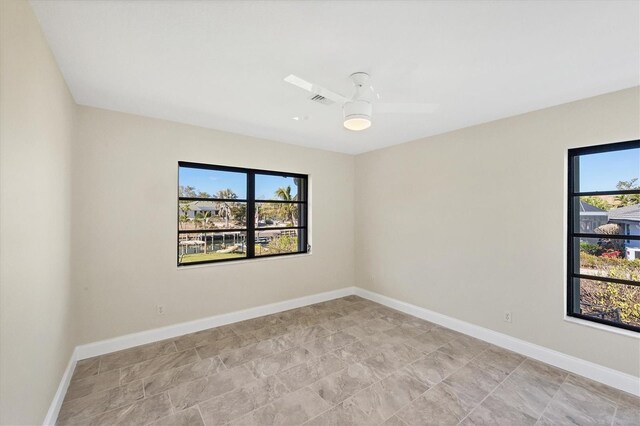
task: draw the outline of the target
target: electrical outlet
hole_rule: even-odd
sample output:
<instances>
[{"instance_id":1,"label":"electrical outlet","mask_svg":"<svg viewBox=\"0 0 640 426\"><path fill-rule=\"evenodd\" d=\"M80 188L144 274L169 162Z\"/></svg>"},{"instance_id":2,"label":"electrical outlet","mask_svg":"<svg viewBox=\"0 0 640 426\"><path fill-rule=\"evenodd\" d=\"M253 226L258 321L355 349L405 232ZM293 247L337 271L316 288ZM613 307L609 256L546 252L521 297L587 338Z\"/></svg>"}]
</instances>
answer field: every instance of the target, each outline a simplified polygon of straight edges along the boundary
<instances>
[{"instance_id":1,"label":"electrical outlet","mask_svg":"<svg viewBox=\"0 0 640 426\"><path fill-rule=\"evenodd\" d=\"M165 309L164 305L158 304L156 307L156 311L158 315L163 315L165 313Z\"/></svg>"},{"instance_id":2,"label":"electrical outlet","mask_svg":"<svg viewBox=\"0 0 640 426\"><path fill-rule=\"evenodd\" d=\"M505 322L511 323L512 321L512 316L511 311L506 311L504 312L504 316L503 318Z\"/></svg>"}]
</instances>

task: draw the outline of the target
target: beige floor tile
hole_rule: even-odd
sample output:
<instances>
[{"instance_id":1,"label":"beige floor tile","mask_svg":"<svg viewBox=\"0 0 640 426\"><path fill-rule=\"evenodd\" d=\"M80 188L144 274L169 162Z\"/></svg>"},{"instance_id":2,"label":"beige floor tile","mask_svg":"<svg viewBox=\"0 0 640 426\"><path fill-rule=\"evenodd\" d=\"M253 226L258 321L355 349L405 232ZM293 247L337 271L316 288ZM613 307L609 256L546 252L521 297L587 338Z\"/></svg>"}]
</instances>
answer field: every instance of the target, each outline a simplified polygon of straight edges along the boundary
<instances>
[{"instance_id":1,"label":"beige floor tile","mask_svg":"<svg viewBox=\"0 0 640 426\"><path fill-rule=\"evenodd\" d=\"M177 386L197 379L216 374L227 369L217 355L216 357L208 358L191 364L168 370L144 379L144 387L146 395L152 395L163 392Z\"/></svg>"},{"instance_id":2,"label":"beige floor tile","mask_svg":"<svg viewBox=\"0 0 640 426\"><path fill-rule=\"evenodd\" d=\"M246 346L257 342L258 341L253 335L248 334L243 336L234 335L212 342L204 346L197 347L197 351L200 357L203 359L234 351Z\"/></svg>"},{"instance_id":3,"label":"beige floor tile","mask_svg":"<svg viewBox=\"0 0 640 426\"><path fill-rule=\"evenodd\" d=\"M377 379L372 370L368 367L362 364L357 363L351 365L340 371L327 376L311 385L310 389L315 392L321 397L331 403L336 404L341 402L354 394L358 391L374 383Z\"/></svg>"},{"instance_id":4,"label":"beige floor tile","mask_svg":"<svg viewBox=\"0 0 640 426\"><path fill-rule=\"evenodd\" d=\"M306 344L303 346L306 348L316 356L319 356L331 351L347 345L356 341L356 337L343 331L340 331L320 338Z\"/></svg>"},{"instance_id":5,"label":"beige floor tile","mask_svg":"<svg viewBox=\"0 0 640 426\"><path fill-rule=\"evenodd\" d=\"M210 344L222 339L236 335L235 334L229 325L205 330L199 332L193 333L178 337L174 341L178 351L182 351L193 348Z\"/></svg>"},{"instance_id":6,"label":"beige floor tile","mask_svg":"<svg viewBox=\"0 0 640 426\"><path fill-rule=\"evenodd\" d=\"M336 426L340 425L359 426L371 426L372 424L370 420L365 413L352 403L345 402L340 404L314 418L305 424L305 426Z\"/></svg>"},{"instance_id":7,"label":"beige floor tile","mask_svg":"<svg viewBox=\"0 0 640 426\"><path fill-rule=\"evenodd\" d=\"M92 375L82 379L71 381L66 394L65 401L69 401L75 399L86 396L92 393L98 392L117 387L120 385L120 371L116 369L99 375Z\"/></svg>"},{"instance_id":8,"label":"beige floor tile","mask_svg":"<svg viewBox=\"0 0 640 426\"><path fill-rule=\"evenodd\" d=\"M443 380L466 364L462 361L453 357L450 355L439 351L435 351L427 355L410 364L406 367L411 371L422 381L431 385L435 385Z\"/></svg>"},{"instance_id":9,"label":"beige floor tile","mask_svg":"<svg viewBox=\"0 0 640 426\"><path fill-rule=\"evenodd\" d=\"M262 426L279 425L284 426L299 425L303 423L333 407L316 394L308 389L301 389L295 392L290 393L277 400L273 403L253 411L253 412L230 423L231 426Z\"/></svg>"},{"instance_id":10,"label":"beige floor tile","mask_svg":"<svg viewBox=\"0 0 640 426\"><path fill-rule=\"evenodd\" d=\"M501 425L508 426L512 425L525 426L532 426L536 424L538 417L532 417L524 411L519 410L518 408L507 404L500 400L489 396L482 404L474 409L460 424L465 426L480 425Z\"/></svg>"},{"instance_id":11,"label":"beige floor tile","mask_svg":"<svg viewBox=\"0 0 640 426\"><path fill-rule=\"evenodd\" d=\"M246 365L256 378L261 378L276 374L279 372L306 362L313 358L313 356L307 349L300 347L290 349L270 356L264 357L250 362Z\"/></svg>"},{"instance_id":12,"label":"beige floor tile","mask_svg":"<svg viewBox=\"0 0 640 426\"><path fill-rule=\"evenodd\" d=\"M274 314L270 315L247 320L236 323L230 325L231 328L235 333L240 334L250 333L256 330L260 329L264 327L277 325L283 322L278 318L278 314Z\"/></svg>"},{"instance_id":13,"label":"beige floor tile","mask_svg":"<svg viewBox=\"0 0 640 426\"><path fill-rule=\"evenodd\" d=\"M108 354L101 357L100 364L100 373L127 366L167 354L177 352L175 344L171 341L162 341L132 348Z\"/></svg>"},{"instance_id":14,"label":"beige floor tile","mask_svg":"<svg viewBox=\"0 0 640 426\"><path fill-rule=\"evenodd\" d=\"M594 425L610 425L614 418L616 407L611 401L600 394L589 389L565 381L561 386L559 390L553 398L544 412L544 416L552 422L557 424Z\"/></svg>"},{"instance_id":15,"label":"beige floor tile","mask_svg":"<svg viewBox=\"0 0 640 426\"><path fill-rule=\"evenodd\" d=\"M403 369L394 373L380 382L375 383L352 396L350 400L368 416L376 424L384 422L392 416L400 409L422 395L430 386L419 380L408 370Z\"/></svg>"},{"instance_id":16,"label":"beige floor tile","mask_svg":"<svg viewBox=\"0 0 640 426\"><path fill-rule=\"evenodd\" d=\"M279 352L286 348L278 341L271 339L269 340L265 340L245 346L237 350L220 354L220 357L225 365L229 368L260 358L269 356Z\"/></svg>"},{"instance_id":17,"label":"beige floor tile","mask_svg":"<svg viewBox=\"0 0 640 426\"><path fill-rule=\"evenodd\" d=\"M525 360L524 356L515 353L495 346L490 346L489 348L477 356L473 360L474 364L482 367L486 367L488 366L493 367L501 371L506 376L510 374Z\"/></svg>"},{"instance_id":18,"label":"beige floor tile","mask_svg":"<svg viewBox=\"0 0 640 426\"><path fill-rule=\"evenodd\" d=\"M100 362L100 357L94 357L87 359L79 360L76 365L72 377L71 381L82 379L93 375L97 375L98 373Z\"/></svg>"},{"instance_id":19,"label":"beige floor tile","mask_svg":"<svg viewBox=\"0 0 640 426\"><path fill-rule=\"evenodd\" d=\"M190 407L190 408L183 410L162 418L153 422L148 425L150 426L204 426L204 422L201 416L199 409L196 407Z\"/></svg>"},{"instance_id":20,"label":"beige floor tile","mask_svg":"<svg viewBox=\"0 0 640 426\"><path fill-rule=\"evenodd\" d=\"M204 377L172 388L168 391L173 405L175 409L181 410L215 397L224 393L229 392L255 380L253 376L245 366L239 366L228 370L224 370L214 375Z\"/></svg>"},{"instance_id":21,"label":"beige floor tile","mask_svg":"<svg viewBox=\"0 0 640 426\"><path fill-rule=\"evenodd\" d=\"M429 390L406 407L400 410L396 415L408 425L456 425L465 416L466 412L456 394L449 386L444 383L440 383Z\"/></svg>"},{"instance_id":22,"label":"beige floor tile","mask_svg":"<svg viewBox=\"0 0 640 426\"><path fill-rule=\"evenodd\" d=\"M315 325L303 328L299 328L277 337L273 339L277 344L283 348L292 348L298 346L302 346L324 336L331 334L331 332L319 325Z\"/></svg>"},{"instance_id":23,"label":"beige floor tile","mask_svg":"<svg viewBox=\"0 0 640 426\"><path fill-rule=\"evenodd\" d=\"M301 388L309 385L329 375L337 372L347 367L346 363L333 354L327 354L283 371L277 374L278 378L285 384L290 391L294 391Z\"/></svg>"},{"instance_id":24,"label":"beige floor tile","mask_svg":"<svg viewBox=\"0 0 640 426\"><path fill-rule=\"evenodd\" d=\"M383 426L407 426L407 424L398 417L397 416L393 416L390 418L381 425Z\"/></svg>"},{"instance_id":25,"label":"beige floor tile","mask_svg":"<svg viewBox=\"0 0 640 426\"><path fill-rule=\"evenodd\" d=\"M466 364L467 363L483 352L489 347L488 343L469 337L465 336L453 340L439 348L438 350Z\"/></svg>"},{"instance_id":26,"label":"beige floor tile","mask_svg":"<svg viewBox=\"0 0 640 426\"><path fill-rule=\"evenodd\" d=\"M141 380L119 387L100 392L92 393L86 396L63 403L58 417L57 424L61 426L68 425L82 424L89 418L97 416L106 412L132 403L138 400L144 399L144 393Z\"/></svg>"},{"instance_id":27,"label":"beige floor tile","mask_svg":"<svg viewBox=\"0 0 640 426\"><path fill-rule=\"evenodd\" d=\"M199 361L200 359L194 348L186 351L168 354L126 367L120 368L120 379L122 384L149 377L156 374L178 367Z\"/></svg>"},{"instance_id":28,"label":"beige floor tile","mask_svg":"<svg viewBox=\"0 0 640 426\"><path fill-rule=\"evenodd\" d=\"M443 381L451 388L467 413L477 405L492 391L501 383L487 370L468 364L458 370Z\"/></svg>"},{"instance_id":29,"label":"beige floor tile","mask_svg":"<svg viewBox=\"0 0 640 426\"><path fill-rule=\"evenodd\" d=\"M274 375L260 380L253 381L246 385L201 403L199 405L204 421L207 426L226 424L247 414L254 410L271 403L284 395L289 391Z\"/></svg>"},{"instance_id":30,"label":"beige floor tile","mask_svg":"<svg viewBox=\"0 0 640 426\"><path fill-rule=\"evenodd\" d=\"M110 426L114 425L123 426L128 426L145 425L149 423L171 414L172 410L168 395L164 393L138 401L133 404L110 411L88 420L85 424L88 426Z\"/></svg>"}]
</instances>

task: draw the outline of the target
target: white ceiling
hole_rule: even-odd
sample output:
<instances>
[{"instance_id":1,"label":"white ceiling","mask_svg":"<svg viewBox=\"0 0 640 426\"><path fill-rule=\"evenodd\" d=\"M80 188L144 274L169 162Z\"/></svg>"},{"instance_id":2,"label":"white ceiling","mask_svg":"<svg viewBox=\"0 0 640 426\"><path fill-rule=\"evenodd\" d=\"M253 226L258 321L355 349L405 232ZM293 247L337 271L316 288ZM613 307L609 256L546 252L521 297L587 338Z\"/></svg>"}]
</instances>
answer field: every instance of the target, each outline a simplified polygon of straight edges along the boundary
<instances>
[{"instance_id":1,"label":"white ceiling","mask_svg":"<svg viewBox=\"0 0 640 426\"><path fill-rule=\"evenodd\" d=\"M292 2L252 1L30 1L72 93L79 104L144 115L312 147L348 153L359 153L640 84L640 1L477 1L416 1L412 2L352 1ZM429 115L374 114L372 128L355 134L342 128L340 106L312 103L307 93L282 81L290 73L350 96L349 73L366 71L385 102L433 102L441 104L437 112ZM293 116L310 116L307 121L294 121Z\"/></svg>"}]
</instances>

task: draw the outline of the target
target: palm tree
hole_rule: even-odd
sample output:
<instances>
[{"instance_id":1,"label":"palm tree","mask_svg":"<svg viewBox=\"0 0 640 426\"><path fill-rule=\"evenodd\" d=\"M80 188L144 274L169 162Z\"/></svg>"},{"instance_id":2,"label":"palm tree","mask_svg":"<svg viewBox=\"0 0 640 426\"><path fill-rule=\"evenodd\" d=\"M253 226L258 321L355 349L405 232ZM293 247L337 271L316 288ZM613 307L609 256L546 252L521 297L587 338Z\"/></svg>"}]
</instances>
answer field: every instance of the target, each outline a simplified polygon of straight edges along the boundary
<instances>
[{"instance_id":1,"label":"palm tree","mask_svg":"<svg viewBox=\"0 0 640 426\"><path fill-rule=\"evenodd\" d=\"M182 202L180 202L179 208L182 212L184 214L179 216L179 220L181 225L184 226L183 224L188 220L188 215L190 208L190 203Z\"/></svg>"},{"instance_id":2,"label":"palm tree","mask_svg":"<svg viewBox=\"0 0 640 426\"><path fill-rule=\"evenodd\" d=\"M297 221L296 216L298 205L296 204L288 204L282 203L279 208L281 214L292 222L293 226L297 226ZM296 200L298 196L292 197L291 192L291 186L281 187L276 190L275 195L279 200L291 202Z\"/></svg>"},{"instance_id":3,"label":"palm tree","mask_svg":"<svg viewBox=\"0 0 640 426\"><path fill-rule=\"evenodd\" d=\"M232 214L232 208L228 201L219 201L218 204L219 211L219 215L225 219L225 227L228 228L230 218ZM232 189L226 188L228 189L223 189L216 192L215 198L224 199L235 199L238 197Z\"/></svg>"}]
</instances>

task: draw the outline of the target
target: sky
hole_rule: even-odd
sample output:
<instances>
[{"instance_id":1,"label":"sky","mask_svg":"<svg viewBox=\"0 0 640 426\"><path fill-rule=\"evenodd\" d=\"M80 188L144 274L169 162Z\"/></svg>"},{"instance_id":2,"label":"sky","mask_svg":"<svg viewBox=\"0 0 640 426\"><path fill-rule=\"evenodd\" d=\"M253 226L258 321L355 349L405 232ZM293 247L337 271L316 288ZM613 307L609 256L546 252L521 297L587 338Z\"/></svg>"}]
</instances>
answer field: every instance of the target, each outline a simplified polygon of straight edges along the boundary
<instances>
[{"instance_id":1,"label":"sky","mask_svg":"<svg viewBox=\"0 0 640 426\"><path fill-rule=\"evenodd\" d=\"M616 190L616 184L622 180L628 181L633 178L640 178L640 149L626 150L580 156L580 186L579 191L607 191ZM239 199L246 199L246 174L240 173L188 168L179 168L180 185L196 187L196 191L208 192L211 196L221 189L231 189L236 193ZM280 187L291 186L292 197L296 195L297 191L293 178L265 175L256 175L256 199L275 199L274 192Z\"/></svg>"},{"instance_id":2,"label":"sky","mask_svg":"<svg viewBox=\"0 0 640 426\"><path fill-rule=\"evenodd\" d=\"M580 192L601 191L609 191L616 190L616 186L619 181L627 181L633 178L640 178L640 149L632 149L603 153L586 155L580 156ZM640 184L640 180L635 183Z\"/></svg>"},{"instance_id":3,"label":"sky","mask_svg":"<svg viewBox=\"0 0 640 426\"><path fill-rule=\"evenodd\" d=\"M222 171L186 168L180 168L179 173L179 181L181 186L191 186L196 188L196 191L208 192L211 196L222 189L230 189L234 191L239 199L246 199L246 175L242 173L226 172ZM256 199L278 199L274 196L274 192L280 187L291 186L291 194L293 198L297 193L297 188L294 183L294 179L277 176L265 175L260 175L256 174Z\"/></svg>"}]
</instances>

